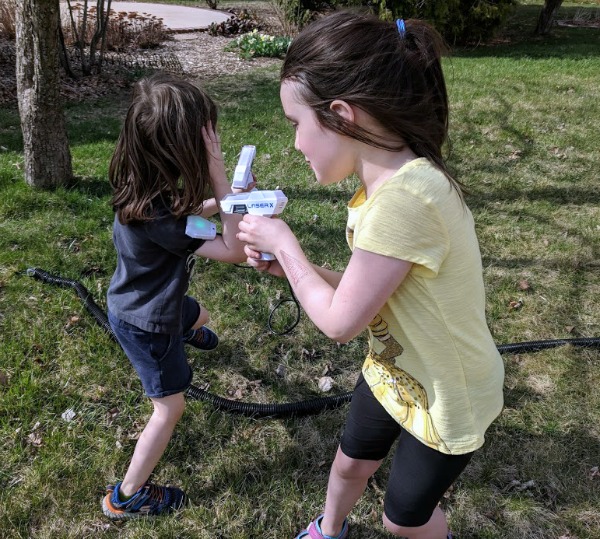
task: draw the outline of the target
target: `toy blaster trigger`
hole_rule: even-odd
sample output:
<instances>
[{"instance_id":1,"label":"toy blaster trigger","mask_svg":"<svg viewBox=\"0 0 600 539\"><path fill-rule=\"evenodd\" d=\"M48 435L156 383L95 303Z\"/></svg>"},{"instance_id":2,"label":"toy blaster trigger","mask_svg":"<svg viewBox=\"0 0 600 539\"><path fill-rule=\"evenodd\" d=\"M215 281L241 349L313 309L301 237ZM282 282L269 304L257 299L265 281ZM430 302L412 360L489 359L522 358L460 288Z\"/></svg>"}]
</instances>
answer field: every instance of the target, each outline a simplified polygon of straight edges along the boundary
<instances>
[{"instance_id":1,"label":"toy blaster trigger","mask_svg":"<svg viewBox=\"0 0 600 539\"><path fill-rule=\"evenodd\" d=\"M234 214L249 214L270 217L282 213L287 203L288 199L281 190L255 190L246 193L234 194L227 194L220 202L221 208L225 213ZM269 253L261 253L261 260L275 260L275 256Z\"/></svg>"}]
</instances>

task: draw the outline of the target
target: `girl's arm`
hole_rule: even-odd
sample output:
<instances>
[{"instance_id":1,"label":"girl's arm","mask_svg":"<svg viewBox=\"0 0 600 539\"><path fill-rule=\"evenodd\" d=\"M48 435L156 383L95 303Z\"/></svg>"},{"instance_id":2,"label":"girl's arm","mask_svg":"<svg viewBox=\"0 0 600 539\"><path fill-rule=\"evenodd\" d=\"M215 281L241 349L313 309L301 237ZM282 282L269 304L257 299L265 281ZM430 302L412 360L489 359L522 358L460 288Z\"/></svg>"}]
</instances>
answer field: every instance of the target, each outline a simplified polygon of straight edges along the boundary
<instances>
[{"instance_id":1,"label":"girl's arm","mask_svg":"<svg viewBox=\"0 0 600 539\"><path fill-rule=\"evenodd\" d=\"M231 188L226 175L219 137L210 123L205 127L201 128L209 160L209 169L211 185L214 195L214 204L212 208L219 212L222 225L222 234L217 236L214 240L206 241L195 251L196 255L225 262L239 263L245 260L243 244L236 236L237 228L242 216L234 214L227 214L222 211L218 202L226 195L231 193Z\"/></svg>"},{"instance_id":2,"label":"girl's arm","mask_svg":"<svg viewBox=\"0 0 600 539\"><path fill-rule=\"evenodd\" d=\"M203 209L200 215L204 218L208 218L216 215L219 211L219 204L215 198L211 198L206 200L203 205ZM237 194L252 191L256 186L256 182L253 178L253 181L249 182L246 188L242 189L236 188L232 188L231 191L233 194Z\"/></svg>"},{"instance_id":3,"label":"girl's arm","mask_svg":"<svg viewBox=\"0 0 600 539\"><path fill-rule=\"evenodd\" d=\"M260 253L251 249L247 244L245 247L245 251L247 258L246 263L261 272L266 272L277 277L286 277L285 272L277 260L269 261L264 261L259 259ZM327 269L312 263L310 264L316 272L328 283L334 288L336 289L344 273Z\"/></svg>"},{"instance_id":4,"label":"girl's arm","mask_svg":"<svg viewBox=\"0 0 600 539\"><path fill-rule=\"evenodd\" d=\"M214 216L219 212L219 205L214 197L206 200L203 204L202 211L200 216L204 218L208 218Z\"/></svg>"},{"instance_id":5,"label":"girl's arm","mask_svg":"<svg viewBox=\"0 0 600 539\"><path fill-rule=\"evenodd\" d=\"M246 215L240 225L239 238L248 243L251 250L259 252L261 251L274 253L304 310L321 331L337 342L347 342L363 331L410 271L412 263L362 250L355 249L343 274L339 274L339 280L335 286L336 277L333 272L314 266L308 261L297 240L287 225L279 219L268 219L256 216Z\"/></svg>"}]
</instances>

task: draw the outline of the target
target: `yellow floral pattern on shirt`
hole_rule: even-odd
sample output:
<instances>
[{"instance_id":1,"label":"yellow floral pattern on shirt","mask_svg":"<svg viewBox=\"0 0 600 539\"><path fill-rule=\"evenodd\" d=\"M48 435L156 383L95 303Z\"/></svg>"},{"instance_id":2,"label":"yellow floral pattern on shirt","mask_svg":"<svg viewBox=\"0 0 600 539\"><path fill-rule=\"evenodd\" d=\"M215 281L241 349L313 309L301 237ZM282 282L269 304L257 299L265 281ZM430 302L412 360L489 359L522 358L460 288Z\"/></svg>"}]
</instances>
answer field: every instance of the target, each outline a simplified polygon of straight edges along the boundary
<instances>
[{"instance_id":1,"label":"yellow floral pattern on shirt","mask_svg":"<svg viewBox=\"0 0 600 539\"><path fill-rule=\"evenodd\" d=\"M390 413L396 418L400 425L431 448L439 450L443 447L445 452L449 452L436 430L429 412L429 401L424 387L411 375L396 365L395 358L403 354L403 348L389 332L388 325L381 316L377 315L369 325L372 334L384 347L380 353L376 353L371 346L363 368L364 374L375 396Z\"/></svg>"}]
</instances>

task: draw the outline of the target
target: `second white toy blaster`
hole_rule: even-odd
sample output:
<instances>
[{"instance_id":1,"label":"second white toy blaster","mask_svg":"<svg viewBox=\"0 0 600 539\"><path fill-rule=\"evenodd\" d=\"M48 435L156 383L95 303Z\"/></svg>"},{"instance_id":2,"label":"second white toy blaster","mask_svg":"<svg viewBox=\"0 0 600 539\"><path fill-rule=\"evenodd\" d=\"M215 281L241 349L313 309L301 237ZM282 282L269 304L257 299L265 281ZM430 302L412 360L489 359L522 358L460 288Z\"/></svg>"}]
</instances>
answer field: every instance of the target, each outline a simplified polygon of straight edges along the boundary
<instances>
[{"instance_id":1,"label":"second white toy blaster","mask_svg":"<svg viewBox=\"0 0 600 539\"><path fill-rule=\"evenodd\" d=\"M246 193L234 194L227 194L220 202L221 208L225 213L234 214L249 214L270 217L282 213L287 203L288 199L281 190L255 190ZM261 253L261 260L275 260L275 256L269 253Z\"/></svg>"}]
</instances>

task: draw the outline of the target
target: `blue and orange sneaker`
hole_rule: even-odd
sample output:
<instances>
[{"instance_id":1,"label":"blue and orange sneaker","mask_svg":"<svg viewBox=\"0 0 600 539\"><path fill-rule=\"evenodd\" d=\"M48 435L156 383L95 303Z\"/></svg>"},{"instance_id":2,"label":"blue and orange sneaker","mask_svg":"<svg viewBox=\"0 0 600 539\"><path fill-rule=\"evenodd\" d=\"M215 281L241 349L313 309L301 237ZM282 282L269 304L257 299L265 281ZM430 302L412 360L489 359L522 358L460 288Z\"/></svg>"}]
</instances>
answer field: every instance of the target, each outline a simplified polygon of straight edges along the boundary
<instances>
[{"instance_id":1,"label":"blue and orange sneaker","mask_svg":"<svg viewBox=\"0 0 600 539\"><path fill-rule=\"evenodd\" d=\"M102 502L103 513L111 520L126 520L149 516L168 514L181 509L186 501L186 495L181 489L174 487L160 486L148 482L139 489L131 498L124 502L119 501L119 492L120 482L115 485L108 485L107 493Z\"/></svg>"},{"instance_id":2,"label":"blue and orange sneaker","mask_svg":"<svg viewBox=\"0 0 600 539\"><path fill-rule=\"evenodd\" d=\"M199 349L208 351L214 349L218 346L219 342L218 336L211 330L205 326L203 326L198 329L190 329L183 337L184 342Z\"/></svg>"}]
</instances>

